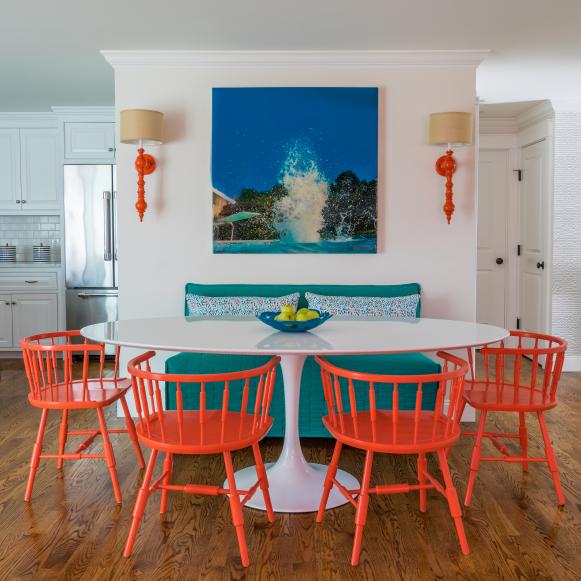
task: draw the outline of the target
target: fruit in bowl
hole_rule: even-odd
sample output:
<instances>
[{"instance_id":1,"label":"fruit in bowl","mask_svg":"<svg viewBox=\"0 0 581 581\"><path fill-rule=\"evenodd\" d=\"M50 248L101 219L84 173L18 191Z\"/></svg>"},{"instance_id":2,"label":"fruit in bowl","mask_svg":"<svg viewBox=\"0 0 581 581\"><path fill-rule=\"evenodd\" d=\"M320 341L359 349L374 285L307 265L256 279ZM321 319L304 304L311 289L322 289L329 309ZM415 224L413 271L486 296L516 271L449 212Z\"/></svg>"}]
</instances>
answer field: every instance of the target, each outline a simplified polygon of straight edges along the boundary
<instances>
[{"instance_id":1,"label":"fruit in bowl","mask_svg":"<svg viewBox=\"0 0 581 581\"><path fill-rule=\"evenodd\" d=\"M274 320L279 321L293 321L302 322L310 320L319 318L320 316L318 312L310 310L307 308L302 308L297 311L295 309L292 305L284 305L281 310L274 318Z\"/></svg>"}]
</instances>

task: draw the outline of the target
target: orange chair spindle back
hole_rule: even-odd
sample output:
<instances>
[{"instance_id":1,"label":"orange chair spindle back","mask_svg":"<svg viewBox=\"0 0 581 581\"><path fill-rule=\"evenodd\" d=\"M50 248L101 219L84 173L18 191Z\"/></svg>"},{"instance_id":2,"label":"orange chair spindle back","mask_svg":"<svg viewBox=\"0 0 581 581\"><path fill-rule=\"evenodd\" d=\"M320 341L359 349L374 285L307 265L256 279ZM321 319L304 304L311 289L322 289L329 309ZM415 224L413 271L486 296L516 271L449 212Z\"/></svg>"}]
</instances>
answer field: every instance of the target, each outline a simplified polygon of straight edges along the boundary
<instances>
[{"instance_id":1,"label":"orange chair spindle back","mask_svg":"<svg viewBox=\"0 0 581 581\"><path fill-rule=\"evenodd\" d=\"M150 362L155 355L155 351L149 351L131 360L128 365L128 370L131 376L134 395L139 422L147 436L151 437L154 422L158 425L162 442L166 440L164 423L168 412L163 407L163 400L160 383L170 382L176 385L176 408L170 412L177 415L178 433L180 443L184 443L184 436L186 429L186 422L191 421L186 414L190 410L184 409L184 398L185 390L197 390L199 397L199 408L196 416L203 442L204 426L210 413L219 413L221 424L221 441L224 441L226 424L229 412L240 412L240 433L244 428L243 422L252 418L251 434L263 429L269 420L269 412L274 386L277 366L281 358L274 358L264 365L252 370L219 374L172 374L152 372ZM207 407L208 384L223 383L220 409ZM234 405L231 391L233 382L242 382L239 407Z\"/></svg>"},{"instance_id":2,"label":"orange chair spindle back","mask_svg":"<svg viewBox=\"0 0 581 581\"><path fill-rule=\"evenodd\" d=\"M385 411L390 414L391 419L389 443L396 447L400 441L410 445L409 434L400 434L402 413L413 418L413 443L417 444L421 432L425 443L426 425L431 427L431 441L449 438L459 434L459 427L464 378L469 366L464 360L445 352L437 352L443 364L441 373L422 375L380 375L348 371L334 366L321 357L315 357L321 368L322 381L329 421L334 430L345 435L351 434L357 439L362 428L367 419L360 421L361 412L365 412L371 422L371 433L373 441L386 442L385 433L379 434L377 426L378 414ZM423 409L424 386L430 383L438 383L434 409ZM368 387L368 407L362 410L358 407L354 380ZM391 409L378 407L378 385L391 390ZM416 389L416 393L413 408L402 409L400 401L407 389ZM448 394L448 406L445 410L446 394ZM348 401L342 401L345 393ZM409 428L409 421L404 425Z\"/></svg>"},{"instance_id":3,"label":"orange chair spindle back","mask_svg":"<svg viewBox=\"0 0 581 581\"><path fill-rule=\"evenodd\" d=\"M80 336L80 331L75 330L40 334L27 337L21 340L20 345L22 349L25 371L28 379L31 404L56 402L63 404L74 402L78 404L89 399L88 383L96 381L94 377L89 378L89 366L91 354L98 355L99 361L98 380L112 382L118 379L119 356L120 348L116 347L114 370L114 377L104 379L105 350L103 344L92 343ZM74 356L82 356L82 366L75 376L73 361ZM82 386L82 396L73 398L73 390L80 385ZM73 342L78 338L80 342Z\"/></svg>"},{"instance_id":4,"label":"orange chair spindle back","mask_svg":"<svg viewBox=\"0 0 581 581\"><path fill-rule=\"evenodd\" d=\"M523 399L523 392L527 392L531 403L540 399L546 405L557 405L557 390L563 366L567 344L565 340L550 335L536 334L520 331L511 331L509 337L495 345L487 345L479 351L483 357L483 374L479 377L476 372L476 368L470 349L469 354L472 380L484 382L501 394L506 387L519 386L519 391L513 390L514 396L521 404L526 403ZM531 361L530 378L523 377L522 364L525 357Z\"/></svg>"}]
</instances>

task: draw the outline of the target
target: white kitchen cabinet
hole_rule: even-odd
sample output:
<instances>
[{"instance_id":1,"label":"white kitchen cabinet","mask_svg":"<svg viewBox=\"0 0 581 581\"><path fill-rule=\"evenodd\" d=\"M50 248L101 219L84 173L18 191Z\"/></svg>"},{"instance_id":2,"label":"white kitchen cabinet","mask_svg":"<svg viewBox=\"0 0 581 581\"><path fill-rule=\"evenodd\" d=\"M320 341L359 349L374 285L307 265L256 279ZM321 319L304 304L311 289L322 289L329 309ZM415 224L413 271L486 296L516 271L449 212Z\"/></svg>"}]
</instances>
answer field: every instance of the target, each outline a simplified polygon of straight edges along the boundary
<instances>
[{"instance_id":1,"label":"white kitchen cabinet","mask_svg":"<svg viewBox=\"0 0 581 581\"><path fill-rule=\"evenodd\" d=\"M20 129L20 152L22 193L21 210L53 210L59 208L59 183L57 175L57 162L58 130L50 128L45 129Z\"/></svg>"},{"instance_id":2,"label":"white kitchen cabinet","mask_svg":"<svg viewBox=\"0 0 581 581\"><path fill-rule=\"evenodd\" d=\"M40 294L33 293L29 294L12 294L12 312L13 342L14 346L18 346L20 339L27 336L57 330L58 326L58 298L57 294Z\"/></svg>"},{"instance_id":3,"label":"white kitchen cabinet","mask_svg":"<svg viewBox=\"0 0 581 581\"><path fill-rule=\"evenodd\" d=\"M12 307L11 303L12 299L11 295L0 295L0 348L9 348L13 346L13 330Z\"/></svg>"},{"instance_id":4,"label":"white kitchen cabinet","mask_svg":"<svg viewBox=\"0 0 581 581\"><path fill-rule=\"evenodd\" d=\"M77 160L80 159L86 160L97 159L101 161L114 161L115 157L115 127L114 123L106 122L65 122L64 127L65 153L65 159Z\"/></svg>"},{"instance_id":5,"label":"white kitchen cabinet","mask_svg":"<svg viewBox=\"0 0 581 581\"><path fill-rule=\"evenodd\" d=\"M20 208L21 196L20 165L20 138L18 129L0 129L0 210L12 210Z\"/></svg>"}]
</instances>

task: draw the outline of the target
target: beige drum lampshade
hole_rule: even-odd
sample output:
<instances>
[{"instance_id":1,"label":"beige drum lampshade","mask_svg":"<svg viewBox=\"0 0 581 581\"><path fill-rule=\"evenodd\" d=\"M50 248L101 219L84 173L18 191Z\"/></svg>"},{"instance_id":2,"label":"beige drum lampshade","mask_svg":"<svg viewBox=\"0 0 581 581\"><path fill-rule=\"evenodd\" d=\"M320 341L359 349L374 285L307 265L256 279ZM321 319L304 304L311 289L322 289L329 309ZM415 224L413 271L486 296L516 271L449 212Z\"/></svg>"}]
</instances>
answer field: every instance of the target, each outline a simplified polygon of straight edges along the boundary
<instances>
[{"instance_id":1,"label":"beige drum lampshade","mask_svg":"<svg viewBox=\"0 0 581 581\"><path fill-rule=\"evenodd\" d=\"M141 109L121 110L120 117L120 141L123 143L133 144L156 145L163 143L163 113L157 111Z\"/></svg>"},{"instance_id":2,"label":"beige drum lampshade","mask_svg":"<svg viewBox=\"0 0 581 581\"><path fill-rule=\"evenodd\" d=\"M449 145L453 146L471 144L473 139L473 114L466 112L442 112L430 114L429 140L430 144L439 145Z\"/></svg>"}]
</instances>

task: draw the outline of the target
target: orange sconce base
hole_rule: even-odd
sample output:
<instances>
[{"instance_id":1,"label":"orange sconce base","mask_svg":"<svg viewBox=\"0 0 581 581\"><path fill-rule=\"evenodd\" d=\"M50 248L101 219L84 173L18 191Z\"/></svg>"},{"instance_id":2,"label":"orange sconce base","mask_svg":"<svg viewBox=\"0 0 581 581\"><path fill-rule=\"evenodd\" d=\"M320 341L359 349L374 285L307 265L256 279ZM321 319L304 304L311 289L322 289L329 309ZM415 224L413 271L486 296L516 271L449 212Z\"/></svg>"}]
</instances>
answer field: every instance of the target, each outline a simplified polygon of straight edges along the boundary
<instances>
[{"instance_id":1,"label":"orange sconce base","mask_svg":"<svg viewBox=\"0 0 581 581\"><path fill-rule=\"evenodd\" d=\"M145 183L144 176L149 175L155 171L156 167L156 162L154 157L148 154L145 154L143 148L138 148L138 155L135 161L135 165L138 175L138 190L137 192L138 196L135 206L139 215L140 221L143 221L143 216L147 208L147 203L145 200Z\"/></svg>"},{"instance_id":2,"label":"orange sconce base","mask_svg":"<svg viewBox=\"0 0 581 581\"><path fill-rule=\"evenodd\" d=\"M452 178L456 170L457 166L456 162L453 156L453 151L450 149L436 161L435 169L438 174L446 178L445 202L443 208L448 224L450 224L455 208L453 201L453 183Z\"/></svg>"}]
</instances>

